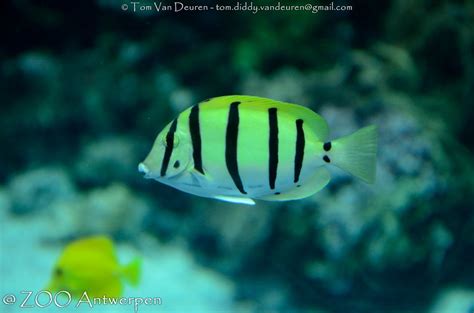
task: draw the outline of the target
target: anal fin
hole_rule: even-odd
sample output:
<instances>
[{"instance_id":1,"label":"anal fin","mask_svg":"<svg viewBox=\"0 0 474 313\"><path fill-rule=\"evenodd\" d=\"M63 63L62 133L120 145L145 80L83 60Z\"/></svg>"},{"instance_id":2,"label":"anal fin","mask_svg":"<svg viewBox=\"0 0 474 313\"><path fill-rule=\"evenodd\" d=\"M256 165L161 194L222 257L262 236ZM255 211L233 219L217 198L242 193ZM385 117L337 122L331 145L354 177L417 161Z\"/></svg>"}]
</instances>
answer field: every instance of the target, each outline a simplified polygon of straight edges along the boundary
<instances>
[{"instance_id":1,"label":"anal fin","mask_svg":"<svg viewBox=\"0 0 474 313\"><path fill-rule=\"evenodd\" d=\"M295 187L286 191L282 191L281 194L276 194L259 197L258 199L270 201L282 201L295 200L305 198L310 196L314 194L324 188L329 182L331 177L329 171L324 167L320 167L314 172L312 176L303 182L300 187Z\"/></svg>"}]
</instances>

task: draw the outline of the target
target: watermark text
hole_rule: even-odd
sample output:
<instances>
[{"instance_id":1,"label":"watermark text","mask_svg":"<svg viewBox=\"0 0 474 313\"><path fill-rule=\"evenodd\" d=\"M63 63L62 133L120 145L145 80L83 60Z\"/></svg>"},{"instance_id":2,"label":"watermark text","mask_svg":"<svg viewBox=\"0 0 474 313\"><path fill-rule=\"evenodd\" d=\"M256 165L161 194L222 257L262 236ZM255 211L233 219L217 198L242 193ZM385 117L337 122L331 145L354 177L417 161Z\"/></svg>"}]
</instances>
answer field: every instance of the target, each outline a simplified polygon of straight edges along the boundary
<instances>
[{"instance_id":1,"label":"watermark text","mask_svg":"<svg viewBox=\"0 0 474 313\"><path fill-rule=\"evenodd\" d=\"M124 11L129 11L135 13L159 13L163 12L176 13L208 11L227 12L250 12L254 14L266 12L275 12L292 11L309 12L314 14L324 11L352 11L352 5L335 5L333 1L327 5L320 5L309 3L301 5L291 5L283 4L280 2L270 5L259 5L252 2L237 2L232 5L225 4L207 5L192 5L177 1L168 3L152 1L131 1L122 4L120 8Z\"/></svg>"}]
</instances>

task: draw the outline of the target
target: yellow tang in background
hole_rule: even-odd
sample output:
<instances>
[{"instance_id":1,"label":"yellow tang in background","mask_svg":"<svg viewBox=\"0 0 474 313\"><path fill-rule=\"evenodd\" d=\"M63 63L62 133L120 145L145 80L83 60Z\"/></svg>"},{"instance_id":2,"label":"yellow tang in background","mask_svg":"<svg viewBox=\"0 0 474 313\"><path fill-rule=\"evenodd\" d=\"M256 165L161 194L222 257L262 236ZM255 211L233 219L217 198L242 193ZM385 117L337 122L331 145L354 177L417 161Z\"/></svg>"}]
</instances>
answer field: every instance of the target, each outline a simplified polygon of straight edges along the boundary
<instances>
[{"instance_id":1,"label":"yellow tang in background","mask_svg":"<svg viewBox=\"0 0 474 313\"><path fill-rule=\"evenodd\" d=\"M150 153L138 168L145 176L192 194L237 203L254 204L253 199L280 201L299 199L312 195L327 185L330 180L330 175L326 167L332 164L369 183L374 182L377 144L377 132L375 126L369 126L361 129L350 135L331 141L327 141L329 130L326 121L319 115L307 108L298 105L252 96L236 96L217 97L202 102L184 111L161 131L157 137Z\"/></svg>"},{"instance_id":2,"label":"yellow tang in background","mask_svg":"<svg viewBox=\"0 0 474 313\"><path fill-rule=\"evenodd\" d=\"M110 239L104 236L94 236L77 240L67 245L54 268L52 279L47 288L49 290L55 292L64 290L70 292L73 297L81 297L85 290L90 298L95 297L99 297L116 298L121 296L122 292L122 281L125 280L133 285L137 285L139 280L140 266L140 260L136 259L126 266L121 266L118 262L117 257L114 250L113 243Z\"/></svg>"}]
</instances>

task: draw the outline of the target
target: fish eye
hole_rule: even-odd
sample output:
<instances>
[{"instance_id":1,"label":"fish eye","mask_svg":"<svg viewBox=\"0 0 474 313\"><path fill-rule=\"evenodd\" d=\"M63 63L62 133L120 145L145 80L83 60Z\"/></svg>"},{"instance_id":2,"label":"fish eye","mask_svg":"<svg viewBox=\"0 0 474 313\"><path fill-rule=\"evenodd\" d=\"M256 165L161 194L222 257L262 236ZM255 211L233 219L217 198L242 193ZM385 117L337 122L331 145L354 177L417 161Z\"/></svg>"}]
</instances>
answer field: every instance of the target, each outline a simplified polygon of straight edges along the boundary
<instances>
[{"instance_id":1,"label":"fish eye","mask_svg":"<svg viewBox=\"0 0 474 313\"><path fill-rule=\"evenodd\" d=\"M61 268L55 268L54 273L55 276L62 276L63 272Z\"/></svg>"},{"instance_id":2,"label":"fish eye","mask_svg":"<svg viewBox=\"0 0 474 313\"><path fill-rule=\"evenodd\" d=\"M175 169L179 168L180 164L179 160L176 160L173 166Z\"/></svg>"}]
</instances>

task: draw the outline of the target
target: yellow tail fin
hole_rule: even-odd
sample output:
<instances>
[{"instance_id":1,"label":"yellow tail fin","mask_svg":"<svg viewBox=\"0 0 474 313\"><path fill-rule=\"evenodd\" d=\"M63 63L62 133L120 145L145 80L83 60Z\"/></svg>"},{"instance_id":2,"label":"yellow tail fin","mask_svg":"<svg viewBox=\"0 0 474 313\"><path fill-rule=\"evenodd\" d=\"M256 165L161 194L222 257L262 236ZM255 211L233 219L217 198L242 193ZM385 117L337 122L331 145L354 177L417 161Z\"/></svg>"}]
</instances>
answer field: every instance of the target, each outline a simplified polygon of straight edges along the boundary
<instances>
[{"instance_id":1,"label":"yellow tail fin","mask_svg":"<svg viewBox=\"0 0 474 313\"><path fill-rule=\"evenodd\" d=\"M347 136L338 139L332 142L333 147L332 152L331 163L368 183L372 183L375 181L376 165L377 135L377 130L376 126L372 125L363 128Z\"/></svg>"},{"instance_id":2,"label":"yellow tail fin","mask_svg":"<svg viewBox=\"0 0 474 313\"><path fill-rule=\"evenodd\" d=\"M140 279L141 265L141 260L137 258L122 268L122 272L123 276L126 280L128 282L133 286L139 285L138 284Z\"/></svg>"}]
</instances>

